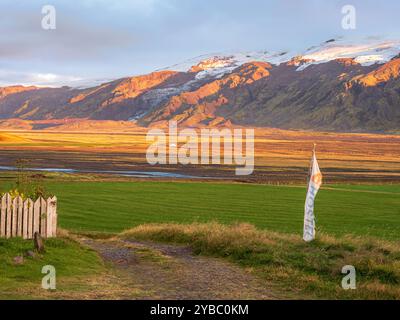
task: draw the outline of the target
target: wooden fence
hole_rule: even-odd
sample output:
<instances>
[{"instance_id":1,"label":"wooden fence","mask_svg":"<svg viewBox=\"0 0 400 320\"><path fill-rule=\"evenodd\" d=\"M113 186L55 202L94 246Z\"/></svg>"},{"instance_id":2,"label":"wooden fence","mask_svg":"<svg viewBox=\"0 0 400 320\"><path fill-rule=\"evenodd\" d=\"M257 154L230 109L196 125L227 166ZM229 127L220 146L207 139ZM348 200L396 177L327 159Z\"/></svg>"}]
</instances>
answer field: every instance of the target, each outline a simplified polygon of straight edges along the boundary
<instances>
[{"instance_id":1,"label":"wooden fence","mask_svg":"<svg viewBox=\"0 0 400 320\"><path fill-rule=\"evenodd\" d=\"M25 239L33 239L35 232L39 232L43 238L47 238L56 237L57 229L57 198L55 197L46 199L47 201L42 198L37 199L34 203L31 199L24 200L20 197L12 198L7 192L1 199L0 222L0 237L6 238L17 237L21 237Z\"/></svg>"}]
</instances>

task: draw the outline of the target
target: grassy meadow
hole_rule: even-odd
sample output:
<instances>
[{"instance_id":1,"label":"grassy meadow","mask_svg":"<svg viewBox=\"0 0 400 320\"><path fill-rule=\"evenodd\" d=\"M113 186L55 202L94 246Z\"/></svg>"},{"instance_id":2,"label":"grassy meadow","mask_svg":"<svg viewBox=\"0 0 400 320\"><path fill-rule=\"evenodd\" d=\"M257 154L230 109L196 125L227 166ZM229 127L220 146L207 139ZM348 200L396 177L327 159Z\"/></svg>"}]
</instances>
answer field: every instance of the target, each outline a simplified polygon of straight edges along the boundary
<instances>
[{"instance_id":1,"label":"grassy meadow","mask_svg":"<svg viewBox=\"0 0 400 320\"><path fill-rule=\"evenodd\" d=\"M60 194L60 227L78 231L118 232L141 224L167 222L183 223L216 221L227 224L238 222L245 222L253 224L259 228L288 233L302 234L305 191L305 187L282 187L262 185L163 182L74 182L50 184L49 188L55 194ZM359 192L360 187L346 186L337 186L338 189L322 189L317 197L316 203L317 225L320 232L336 235L351 234L396 240L400 240L400 186L375 186L370 189L365 187Z\"/></svg>"},{"instance_id":2,"label":"grassy meadow","mask_svg":"<svg viewBox=\"0 0 400 320\"><path fill-rule=\"evenodd\" d=\"M400 299L400 247L392 242L374 240L367 237L359 237L347 236L337 238L325 235L319 235L317 240L307 244L298 236L260 230L249 224L239 224L228 226L215 223L198 224L198 223L188 225L166 224L143 225L124 232L119 237L123 239L142 240L190 245L196 254L225 258L241 266L263 278L272 288L284 293L288 298L361 299ZM342 269L346 265L353 265L357 271L357 290L343 290L340 284L343 278Z\"/></svg>"},{"instance_id":3,"label":"grassy meadow","mask_svg":"<svg viewBox=\"0 0 400 320\"><path fill-rule=\"evenodd\" d=\"M225 258L241 266L250 272L267 281L268 285L288 298L381 299L400 299L399 249L400 221L400 185L325 185L317 196L316 205L318 233L317 240L308 245L301 240L305 186L280 186L234 183L138 181L75 181L58 179L45 181L46 188L58 197L59 227L73 233L72 237L63 230L58 239L46 240L46 253L35 258L26 257L24 265L15 265L14 258L32 249L32 242L20 239L0 240L0 298L36 298L45 299L62 298L91 299L138 298L147 294L102 262L97 253L74 241L75 237L85 235L95 239L146 240L184 244L192 247L195 254ZM347 264L355 265L358 273L359 290L348 292L340 288L341 267ZM40 268L48 263L57 267L57 291L40 290L42 274ZM9 191L11 183L3 180L1 187Z\"/></svg>"},{"instance_id":4,"label":"grassy meadow","mask_svg":"<svg viewBox=\"0 0 400 320\"><path fill-rule=\"evenodd\" d=\"M8 239L0 239L0 299L12 299L27 298L32 299L61 297L68 298L83 296L89 291L95 288L89 283L95 278L100 279L102 274L106 273L106 269L99 256L93 251L83 247L73 240L63 236L60 238L46 240L46 252L42 254L36 253L34 258L27 255L28 250L33 250L32 242L18 238ZM51 265L55 267L57 271L57 292L51 291L41 290L41 282L45 274L42 274L42 267L46 265ZM14 261L15 257L23 257L25 263L17 264Z\"/></svg>"},{"instance_id":5,"label":"grassy meadow","mask_svg":"<svg viewBox=\"0 0 400 320\"><path fill-rule=\"evenodd\" d=\"M86 181L66 182L47 182L46 188L59 197L59 224L63 228L77 232L117 233L141 224L154 223L183 223L216 221L225 224L244 222L252 224L262 229L301 235L302 231L304 204L306 191L304 186L277 186L231 183L137 181L123 182L97 181L91 182ZM351 234L393 240L400 240L400 185L369 186L345 185L327 185L320 190L316 200L317 227L320 232L335 235Z\"/></svg>"}]
</instances>

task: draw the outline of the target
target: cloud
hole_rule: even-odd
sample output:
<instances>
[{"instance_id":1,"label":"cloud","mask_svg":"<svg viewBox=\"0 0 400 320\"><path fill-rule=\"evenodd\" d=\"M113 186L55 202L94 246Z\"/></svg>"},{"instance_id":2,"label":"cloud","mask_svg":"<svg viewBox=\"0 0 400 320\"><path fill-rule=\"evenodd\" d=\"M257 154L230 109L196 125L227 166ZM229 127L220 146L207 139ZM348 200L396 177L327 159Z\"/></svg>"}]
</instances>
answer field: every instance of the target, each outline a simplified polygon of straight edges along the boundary
<instances>
[{"instance_id":1,"label":"cloud","mask_svg":"<svg viewBox=\"0 0 400 320\"><path fill-rule=\"evenodd\" d=\"M18 72L7 70L0 70L0 86L8 86L16 84L25 85L30 85L52 87L59 87L65 85L75 86L80 84L84 79L74 76L56 74L48 73L45 74L41 73L32 73Z\"/></svg>"},{"instance_id":2,"label":"cloud","mask_svg":"<svg viewBox=\"0 0 400 320\"><path fill-rule=\"evenodd\" d=\"M130 33L115 27L111 24L103 24L92 21L83 16L75 15L68 10L57 10L57 28L54 30L45 30L41 28L41 20L42 16L38 10L24 10L18 12L14 15L5 15L0 22L0 58L13 60L18 59L25 59L29 58L34 60L51 59L59 60L64 58L64 61L79 59L94 59L105 56L111 51L126 49L134 44L134 36Z\"/></svg>"},{"instance_id":3,"label":"cloud","mask_svg":"<svg viewBox=\"0 0 400 320\"><path fill-rule=\"evenodd\" d=\"M228 51L277 50L300 50L342 34L340 8L347 0L322 1L318 0L249 0L245 2L226 0L74 0L52 0L50 4L55 6L57 14L57 30L45 30L41 28L42 6L50 2L44 0L0 0L0 9L2 15L0 22L0 69L7 71L10 78L17 82L35 81L39 83L75 83L73 79L114 78L149 72L203 54ZM386 0L384 6L376 6L376 0L354 0L359 17L357 29L350 35L383 35L399 33L398 16L400 5L399 0ZM1 81L7 80L2 76Z\"/></svg>"}]
</instances>

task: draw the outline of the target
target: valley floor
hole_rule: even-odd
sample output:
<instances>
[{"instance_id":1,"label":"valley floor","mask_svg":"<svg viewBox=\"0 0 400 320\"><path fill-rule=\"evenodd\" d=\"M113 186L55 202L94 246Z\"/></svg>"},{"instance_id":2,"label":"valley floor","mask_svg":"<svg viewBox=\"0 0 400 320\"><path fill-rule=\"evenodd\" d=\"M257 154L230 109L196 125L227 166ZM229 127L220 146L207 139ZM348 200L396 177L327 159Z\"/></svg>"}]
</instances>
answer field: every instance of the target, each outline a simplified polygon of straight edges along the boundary
<instances>
[{"instance_id":1,"label":"valley floor","mask_svg":"<svg viewBox=\"0 0 400 320\"><path fill-rule=\"evenodd\" d=\"M400 183L400 135L349 134L279 130L277 129L256 129L255 144L255 166L253 174L249 176L235 176L235 165L148 165L146 158L146 152L150 143L146 141L147 128L136 128L126 132L114 128L112 132L97 131L81 128L72 131L40 130L4 131L0 132L0 166L14 166L17 160L24 159L28 161L28 166L34 168L70 169L77 170L81 173L93 173L107 175L105 171L164 172L192 176L196 179L200 178L258 183L285 184L306 182L313 143L317 143L317 154L325 182L330 183Z\"/></svg>"}]
</instances>

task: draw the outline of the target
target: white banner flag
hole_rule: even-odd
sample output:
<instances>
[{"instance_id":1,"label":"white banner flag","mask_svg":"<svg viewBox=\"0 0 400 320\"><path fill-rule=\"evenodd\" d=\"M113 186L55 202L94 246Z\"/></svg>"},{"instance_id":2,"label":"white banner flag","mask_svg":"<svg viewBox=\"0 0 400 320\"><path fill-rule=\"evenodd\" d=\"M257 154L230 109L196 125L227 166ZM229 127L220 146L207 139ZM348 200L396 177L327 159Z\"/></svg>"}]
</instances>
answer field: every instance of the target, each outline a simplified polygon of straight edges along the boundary
<instances>
[{"instance_id":1,"label":"white banner flag","mask_svg":"<svg viewBox=\"0 0 400 320\"><path fill-rule=\"evenodd\" d=\"M318 191L322 183L322 175L319 168L315 153L315 147L314 149L311 164L310 177L307 194L305 205L304 228L303 233L303 237L304 241L309 242L315 239L315 224L314 205L314 201Z\"/></svg>"}]
</instances>

